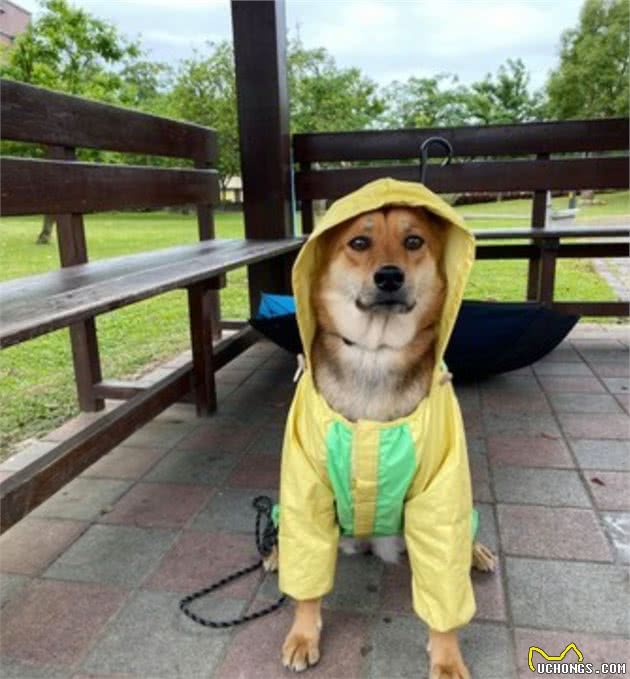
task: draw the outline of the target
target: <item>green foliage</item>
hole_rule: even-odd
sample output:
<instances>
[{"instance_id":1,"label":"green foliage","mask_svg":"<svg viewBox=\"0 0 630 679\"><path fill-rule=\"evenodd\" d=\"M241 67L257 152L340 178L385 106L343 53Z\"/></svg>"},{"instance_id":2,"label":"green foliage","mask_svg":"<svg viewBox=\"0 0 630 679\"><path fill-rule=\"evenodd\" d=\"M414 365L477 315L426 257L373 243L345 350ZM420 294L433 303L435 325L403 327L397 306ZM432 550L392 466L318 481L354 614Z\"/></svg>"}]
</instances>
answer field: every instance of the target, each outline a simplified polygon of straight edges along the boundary
<instances>
[{"instance_id":1,"label":"green foliage","mask_svg":"<svg viewBox=\"0 0 630 679\"><path fill-rule=\"evenodd\" d=\"M367 78L356 68L347 69L339 68L326 49L306 49L298 39L289 43L288 58L288 81L290 93L290 119L293 132L312 131L333 131L364 128L370 125L383 110L383 104L376 94L376 84ZM197 53L182 62L176 74L170 100L170 110L174 116L217 129L219 140L219 159L217 167L221 184L225 185L230 178L240 173L234 58L232 44L224 41L217 43L208 43L208 54Z\"/></svg>"},{"instance_id":2,"label":"green foliage","mask_svg":"<svg viewBox=\"0 0 630 679\"><path fill-rule=\"evenodd\" d=\"M543 97L541 92L530 94L529 87L530 77L525 65L521 59L508 59L506 63L500 66L495 77L488 73L483 80L473 83L465 100L467 111L468 121L477 124L494 124L524 122L540 119L543 113Z\"/></svg>"},{"instance_id":3,"label":"green foliage","mask_svg":"<svg viewBox=\"0 0 630 679\"><path fill-rule=\"evenodd\" d=\"M291 129L292 133L311 132L360 130L369 127L384 110L384 101L377 95L377 84L368 78L357 68L339 68L334 59L324 48L307 49L298 38L289 41L288 52L288 81L290 97L290 113Z\"/></svg>"},{"instance_id":4,"label":"green foliage","mask_svg":"<svg viewBox=\"0 0 630 679\"><path fill-rule=\"evenodd\" d=\"M225 41L218 43L208 43L208 55L197 52L190 58L183 61L175 75L174 85L169 98L169 107L172 114L176 117L213 128L218 132L219 156L217 167L220 182L223 189L230 178L240 173L240 165L236 100L236 88L233 51L230 43Z\"/></svg>"},{"instance_id":5,"label":"green foliage","mask_svg":"<svg viewBox=\"0 0 630 679\"><path fill-rule=\"evenodd\" d=\"M411 77L404 84L396 81L385 89L388 110L382 119L386 127L400 127L404 128L454 126L469 124L496 124L528 121L539 119L543 116L543 98L540 92L529 94L529 75L522 60L509 60L500 66L495 76L487 74L485 78L468 86L462 85L454 74L443 74L430 78Z\"/></svg>"},{"instance_id":6,"label":"green foliage","mask_svg":"<svg viewBox=\"0 0 630 679\"><path fill-rule=\"evenodd\" d=\"M551 117L563 119L574 118L591 118L613 116L627 116L629 112L629 38L630 4L627 0L585 0L580 15L578 26L564 32L561 39L560 65L550 76L547 87Z\"/></svg>"},{"instance_id":7,"label":"green foliage","mask_svg":"<svg viewBox=\"0 0 630 679\"><path fill-rule=\"evenodd\" d=\"M464 124L467 116L466 102L467 90L453 74L440 74L434 77L426 78L411 77L404 83L395 81L385 89L385 99L387 103L387 110L382 119L386 127L401 128L455 126Z\"/></svg>"}]
</instances>

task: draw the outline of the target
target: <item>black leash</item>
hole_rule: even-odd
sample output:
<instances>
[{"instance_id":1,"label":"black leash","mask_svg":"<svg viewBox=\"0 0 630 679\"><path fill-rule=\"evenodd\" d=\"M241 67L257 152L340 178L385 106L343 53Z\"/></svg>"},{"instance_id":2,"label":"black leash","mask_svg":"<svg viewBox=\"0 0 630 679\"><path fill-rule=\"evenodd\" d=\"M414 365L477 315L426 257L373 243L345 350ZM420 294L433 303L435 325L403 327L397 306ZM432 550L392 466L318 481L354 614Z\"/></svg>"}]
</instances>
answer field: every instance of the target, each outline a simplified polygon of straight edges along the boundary
<instances>
[{"instance_id":1,"label":"black leash","mask_svg":"<svg viewBox=\"0 0 630 679\"><path fill-rule=\"evenodd\" d=\"M253 506L256 511L255 533L256 545L261 559L255 563L227 576L208 587L197 591L187 596L180 601L179 608L185 615L195 622L203 626L218 629L233 627L264 616L280 608L286 600L286 596L282 595L276 602L267 607L232 620L216 621L201 617L190 610L190 604L199 599L206 596L233 581L262 567L264 559L270 555L277 542L277 530L274 524L272 514L274 504L268 496L258 496L253 501ZM261 534L261 520L263 516L267 519Z\"/></svg>"}]
</instances>

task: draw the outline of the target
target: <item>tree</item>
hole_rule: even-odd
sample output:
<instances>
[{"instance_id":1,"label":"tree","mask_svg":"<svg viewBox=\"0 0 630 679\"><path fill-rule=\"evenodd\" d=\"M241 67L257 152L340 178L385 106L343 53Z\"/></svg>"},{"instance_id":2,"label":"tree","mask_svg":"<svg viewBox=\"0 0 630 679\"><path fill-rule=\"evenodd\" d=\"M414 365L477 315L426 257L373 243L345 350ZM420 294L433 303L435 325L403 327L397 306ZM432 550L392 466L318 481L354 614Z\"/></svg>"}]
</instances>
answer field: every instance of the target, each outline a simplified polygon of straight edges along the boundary
<instances>
[{"instance_id":1,"label":"tree","mask_svg":"<svg viewBox=\"0 0 630 679\"><path fill-rule=\"evenodd\" d=\"M298 37L289 42L288 51L288 79L290 98L290 111L291 129L292 133L352 130L359 130L371 126L384 109L384 103L377 93L377 85L357 68L340 68L325 48L307 49Z\"/></svg>"},{"instance_id":2,"label":"tree","mask_svg":"<svg viewBox=\"0 0 630 679\"><path fill-rule=\"evenodd\" d=\"M72 6L65 0L42 0L43 12L15 41L0 65L0 75L13 79L76 95L145 108L155 103L159 86L159 75L163 66L140 60L141 52L138 44L130 42L112 25L95 17L83 10ZM37 240L38 244L49 244L53 226L53 217L47 216ZM12 155L32 155L32 148L14 144L10 148ZM104 155L100 152L82 150L80 154L81 158L97 159Z\"/></svg>"},{"instance_id":3,"label":"tree","mask_svg":"<svg viewBox=\"0 0 630 679\"><path fill-rule=\"evenodd\" d=\"M347 69L339 68L325 49L306 50L298 39L289 42L288 59L288 75L292 132L311 131L333 131L345 129L362 129L374 122L383 109L382 101L376 96L376 85L355 68ZM176 74L171 97L171 110L175 116L217 129L219 141L219 156L217 167L221 189L225 188L230 179L240 173L240 164L233 45L225 41L208 45L208 54L195 53L193 57L182 62Z\"/></svg>"},{"instance_id":4,"label":"tree","mask_svg":"<svg viewBox=\"0 0 630 679\"><path fill-rule=\"evenodd\" d=\"M529 87L530 77L525 65L521 59L508 59L506 63L500 66L495 77L489 74L482 80L472 84L465 98L465 106L467 110L467 119L470 123L482 125L523 122L540 119L543 115L543 97L541 92L530 93Z\"/></svg>"},{"instance_id":5,"label":"tree","mask_svg":"<svg viewBox=\"0 0 630 679\"><path fill-rule=\"evenodd\" d=\"M233 51L230 42L225 41L218 43L209 43L207 56L196 51L192 57L182 62L175 76L175 81L170 97L171 110L176 117L214 128L218 133L219 151L217 168L221 190L225 189L230 179L240 173L240 164L236 96L236 86Z\"/></svg>"},{"instance_id":6,"label":"tree","mask_svg":"<svg viewBox=\"0 0 630 679\"><path fill-rule=\"evenodd\" d=\"M387 102L387 110L383 118L383 125L392 128L408 128L465 125L467 113L465 104L467 93L466 88L459 84L458 78L451 74L440 74L434 77L421 78L412 76L405 82L395 81L385 88L384 97Z\"/></svg>"},{"instance_id":7,"label":"tree","mask_svg":"<svg viewBox=\"0 0 630 679\"><path fill-rule=\"evenodd\" d=\"M562 34L560 49L560 65L550 75L547 86L551 116L561 119L578 118L592 118L612 116L627 116L629 112L629 37L630 5L627 0L586 0L581 10L578 25Z\"/></svg>"}]
</instances>

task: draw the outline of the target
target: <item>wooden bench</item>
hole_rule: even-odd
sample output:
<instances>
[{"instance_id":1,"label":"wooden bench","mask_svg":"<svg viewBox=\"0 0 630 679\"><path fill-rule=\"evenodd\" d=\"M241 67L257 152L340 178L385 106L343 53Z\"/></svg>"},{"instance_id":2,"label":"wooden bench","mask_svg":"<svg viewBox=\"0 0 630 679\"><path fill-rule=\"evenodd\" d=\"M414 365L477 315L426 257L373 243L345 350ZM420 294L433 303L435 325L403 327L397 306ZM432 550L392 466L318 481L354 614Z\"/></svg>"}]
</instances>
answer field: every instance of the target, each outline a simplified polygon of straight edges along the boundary
<instances>
[{"instance_id":1,"label":"wooden bench","mask_svg":"<svg viewBox=\"0 0 630 679\"><path fill-rule=\"evenodd\" d=\"M301 134L293 136L293 158L298 167L295 176L296 197L301 205L303 231L309 233L314 225L313 201L335 199L374 179L387 176L410 181L419 181L419 157L421 144L430 137L439 136L449 140L454 152L453 163L443 167L433 163L428 169L426 185L438 193L491 192L529 192L533 198L530 230L507 229L474 231L480 243L477 249L477 259L529 259L527 298L569 313L597 316L629 316L628 301L589 302L585 301L558 302L554 300L556 258L628 257L628 244L617 239L629 236L627 224L611 229L595 226L574 230L546 227L547 191L591 189L627 189L629 181L628 150L629 122L627 118L611 119L471 127ZM487 240L526 240L522 243L486 244ZM567 242L577 237L581 242Z\"/></svg>"},{"instance_id":2,"label":"wooden bench","mask_svg":"<svg viewBox=\"0 0 630 679\"><path fill-rule=\"evenodd\" d=\"M301 239L214 240L212 205L218 201L218 180L212 165L216 159L216 135L213 130L101 104L9 81L1 81L1 137L6 140L44 144L48 159L7 158L1 163L1 215L55 215L61 270L0 283L0 347L7 347L62 328L69 327L79 402L83 411L103 410L105 398L122 399L126 402L0 483L0 530L8 528L95 461L173 403L192 393L199 416L216 410L214 372L257 340L256 332L244 325L230 335L222 336L217 293L224 284L226 271L273 260L275 267L287 268L286 258L300 247ZM94 316L176 289L187 289L193 360L147 388L102 379ZM200 243L89 262L82 214L90 212L129 209L147 209L196 204ZM192 159L195 168L166 168L77 162L76 148L85 148Z\"/></svg>"}]
</instances>

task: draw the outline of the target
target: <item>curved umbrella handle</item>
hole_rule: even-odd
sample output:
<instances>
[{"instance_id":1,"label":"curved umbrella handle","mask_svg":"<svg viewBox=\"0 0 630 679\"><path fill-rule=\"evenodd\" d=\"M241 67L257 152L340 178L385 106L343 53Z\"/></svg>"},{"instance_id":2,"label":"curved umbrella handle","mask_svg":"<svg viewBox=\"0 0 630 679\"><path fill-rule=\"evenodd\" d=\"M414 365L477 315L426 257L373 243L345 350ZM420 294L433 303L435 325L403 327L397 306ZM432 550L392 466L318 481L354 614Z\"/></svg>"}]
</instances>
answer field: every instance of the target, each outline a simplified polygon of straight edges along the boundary
<instances>
[{"instance_id":1,"label":"curved umbrella handle","mask_svg":"<svg viewBox=\"0 0 630 679\"><path fill-rule=\"evenodd\" d=\"M442 137L433 136L426 139L422 144L420 148L420 182L424 184L425 182L429 156L429 150L432 145L439 145L445 150L447 155L442 164L443 167L451 163L453 153L453 149L449 141Z\"/></svg>"}]
</instances>

